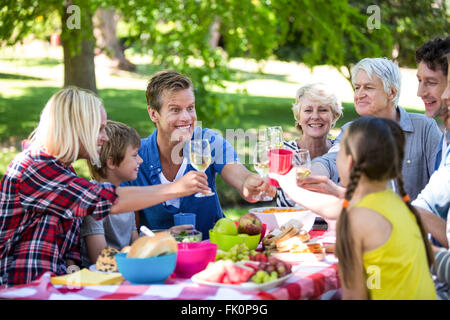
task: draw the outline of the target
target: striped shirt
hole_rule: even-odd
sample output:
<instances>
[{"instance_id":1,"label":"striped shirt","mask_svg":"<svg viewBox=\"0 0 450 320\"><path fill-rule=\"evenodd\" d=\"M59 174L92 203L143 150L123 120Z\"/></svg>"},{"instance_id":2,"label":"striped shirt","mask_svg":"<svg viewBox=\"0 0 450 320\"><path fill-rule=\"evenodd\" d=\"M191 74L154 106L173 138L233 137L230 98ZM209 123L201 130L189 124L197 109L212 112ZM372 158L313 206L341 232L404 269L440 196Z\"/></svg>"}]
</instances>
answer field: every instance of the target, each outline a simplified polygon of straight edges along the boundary
<instances>
[{"instance_id":1,"label":"striped shirt","mask_svg":"<svg viewBox=\"0 0 450 320\"><path fill-rule=\"evenodd\" d=\"M66 166L51 156L39 150L28 149L17 155L9 165L7 171L1 181L0 190L0 287L28 283L39 277L45 272L49 271L59 275L66 273L65 259L80 260L79 243L79 234L82 218L90 214L96 219L100 219L108 215L111 206L117 198L114 185L108 183L97 185L77 176L72 166Z\"/></svg>"},{"instance_id":2,"label":"striped shirt","mask_svg":"<svg viewBox=\"0 0 450 320\"><path fill-rule=\"evenodd\" d=\"M442 248L435 252L435 271L437 278L441 283L441 286L439 286L437 292L439 296L443 299L450 299L450 250Z\"/></svg>"},{"instance_id":3,"label":"striped shirt","mask_svg":"<svg viewBox=\"0 0 450 320\"><path fill-rule=\"evenodd\" d=\"M281 188L277 188L276 201L277 208L278 207L294 207L299 205L297 204L288 197ZM283 149L292 150L290 151L296 152L300 150L300 148L297 144L296 140L291 140L293 141L284 141L284 144ZM331 142L331 146L333 146L334 142L334 140L327 140Z\"/></svg>"}]
</instances>

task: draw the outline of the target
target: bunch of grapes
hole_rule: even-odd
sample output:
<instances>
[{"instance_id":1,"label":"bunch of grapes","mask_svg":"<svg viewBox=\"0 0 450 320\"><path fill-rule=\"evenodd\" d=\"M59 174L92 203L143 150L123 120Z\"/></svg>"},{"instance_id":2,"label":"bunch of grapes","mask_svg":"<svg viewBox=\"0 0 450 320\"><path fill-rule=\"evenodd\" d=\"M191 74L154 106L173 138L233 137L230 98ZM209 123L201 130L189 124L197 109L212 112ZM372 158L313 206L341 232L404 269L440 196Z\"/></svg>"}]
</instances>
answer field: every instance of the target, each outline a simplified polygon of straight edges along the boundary
<instances>
[{"instance_id":1,"label":"bunch of grapes","mask_svg":"<svg viewBox=\"0 0 450 320\"><path fill-rule=\"evenodd\" d=\"M243 260L249 260L249 255L255 255L257 251L253 250L249 250L245 243L241 243L234 246L228 251L217 250L216 259L216 261L221 260L227 260L227 259L231 260L235 262Z\"/></svg>"},{"instance_id":2,"label":"bunch of grapes","mask_svg":"<svg viewBox=\"0 0 450 320\"><path fill-rule=\"evenodd\" d=\"M270 274L266 271L262 270L258 270L251 278L251 281L258 284L263 283L269 282L278 279L278 274L276 271L272 271Z\"/></svg>"},{"instance_id":3,"label":"bunch of grapes","mask_svg":"<svg viewBox=\"0 0 450 320\"><path fill-rule=\"evenodd\" d=\"M274 257L268 257L266 261L260 261L257 267L254 267L256 272L251 278L251 281L255 283L263 283L273 281L286 275L292 272L291 269L291 265L288 264Z\"/></svg>"},{"instance_id":4,"label":"bunch of grapes","mask_svg":"<svg viewBox=\"0 0 450 320\"><path fill-rule=\"evenodd\" d=\"M264 262L260 262L259 267L259 269L265 271L269 274L272 274L272 272L276 272L278 275L278 277L282 277L290 273L291 273L291 265L284 262L272 256L268 256L268 261Z\"/></svg>"}]
</instances>

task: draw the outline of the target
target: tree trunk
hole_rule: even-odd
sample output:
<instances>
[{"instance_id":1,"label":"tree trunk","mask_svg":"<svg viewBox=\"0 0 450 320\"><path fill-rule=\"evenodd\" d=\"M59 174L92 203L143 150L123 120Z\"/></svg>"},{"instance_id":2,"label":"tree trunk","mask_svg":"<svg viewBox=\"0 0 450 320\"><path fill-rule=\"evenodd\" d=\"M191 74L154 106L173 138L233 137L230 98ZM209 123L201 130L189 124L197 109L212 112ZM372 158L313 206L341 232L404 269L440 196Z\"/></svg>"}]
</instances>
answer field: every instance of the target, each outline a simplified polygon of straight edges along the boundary
<instances>
[{"instance_id":1,"label":"tree trunk","mask_svg":"<svg viewBox=\"0 0 450 320\"><path fill-rule=\"evenodd\" d=\"M220 31L219 33L220 27L220 22L219 18L216 17L210 27L209 31L210 37L209 41L211 49L215 49L218 47L220 38Z\"/></svg>"},{"instance_id":2,"label":"tree trunk","mask_svg":"<svg viewBox=\"0 0 450 320\"><path fill-rule=\"evenodd\" d=\"M354 87L353 85L351 73L351 68L353 68L349 65L347 64L342 67L338 68L336 68L340 74L346 78L350 84L354 92ZM346 68L344 69L348 72L345 72L341 69L344 68Z\"/></svg>"},{"instance_id":3,"label":"tree trunk","mask_svg":"<svg viewBox=\"0 0 450 320\"><path fill-rule=\"evenodd\" d=\"M125 57L124 49L120 44L118 40L116 31L118 22L120 18L120 15L116 13L114 9L103 9L101 8L96 10L94 18L94 33L97 41L96 43L99 48L106 53L107 56L112 59L113 67L128 71L135 71L137 67Z\"/></svg>"},{"instance_id":4,"label":"tree trunk","mask_svg":"<svg viewBox=\"0 0 450 320\"><path fill-rule=\"evenodd\" d=\"M73 6L71 1L64 1L62 8L63 12L61 13L62 21L62 31L61 42L63 47L64 63L64 86L73 85L90 90L97 93L94 57L94 50L95 38L93 37L92 14L90 11L87 1L77 1L77 6ZM78 26L76 22L77 14L79 21Z\"/></svg>"}]
</instances>

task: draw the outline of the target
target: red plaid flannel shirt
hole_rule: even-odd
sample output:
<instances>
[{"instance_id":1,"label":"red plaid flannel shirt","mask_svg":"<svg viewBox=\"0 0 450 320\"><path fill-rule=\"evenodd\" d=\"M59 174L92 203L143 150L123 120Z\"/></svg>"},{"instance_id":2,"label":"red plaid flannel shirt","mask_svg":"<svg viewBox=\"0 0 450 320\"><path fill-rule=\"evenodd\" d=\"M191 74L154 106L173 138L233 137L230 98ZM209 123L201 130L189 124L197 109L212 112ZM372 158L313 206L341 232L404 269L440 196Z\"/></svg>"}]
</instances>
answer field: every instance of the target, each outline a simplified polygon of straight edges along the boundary
<instances>
[{"instance_id":1,"label":"red plaid flannel shirt","mask_svg":"<svg viewBox=\"0 0 450 320\"><path fill-rule=\"evenodd\" d=\"M71 166L65 166L53 157L41 151L35 151L27 149L16 157L8 167L7 171L1 181L0 198L0 287L26 283L31 282L47 271L62 274L66 273L65 259L80 260L79 245L79 232L82 218L90 214L96 219L101 219L109 214L111 206L117 198L113 184L94 184L85 179L78 177Z\"/></svg>"}]
</instances>

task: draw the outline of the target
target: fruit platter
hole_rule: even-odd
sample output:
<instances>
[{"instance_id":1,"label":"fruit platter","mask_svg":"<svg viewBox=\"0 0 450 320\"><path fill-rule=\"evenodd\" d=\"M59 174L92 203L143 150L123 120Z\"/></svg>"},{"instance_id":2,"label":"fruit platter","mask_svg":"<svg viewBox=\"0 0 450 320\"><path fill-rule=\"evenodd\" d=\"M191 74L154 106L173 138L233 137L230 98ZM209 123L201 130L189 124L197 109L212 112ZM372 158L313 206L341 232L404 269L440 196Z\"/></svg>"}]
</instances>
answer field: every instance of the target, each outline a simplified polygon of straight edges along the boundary
<instances>
[{"instance_id":1,"label":"fruit platter","mask_svg":"<svg viewBox=\"0 0 450 320\"><path fill-rule=\"evenodd\" d=\"M227 218L223 218L217 221L213 229L210 230L210 242L217 243L218 247L214 262L210 262L206 268L198 273L192 276L191 280L198 284L247 290L267 290L275 287L281 284L293 275L291 265L275 257L268 256L267 254L256 250L265 232L265 226L256 215L249 213L242 216L237 222Z\"/></svg>"},{"instance_id":2,"label":"fruit platter","mask_svg":"<svg viewBox=\"0 0 450 320\"><path fill-rule=\"evenodd\" d=\"M268 290L279 286L293 275L292 270L290 265L274 257L267 257L263 254L259 254L252 260L246 261L244 260L236 262L228 259L211 262L206 269L194 275L191 279L194 283L210 286L221 287L245 290Z\"/></svg>"}]
</instances>

